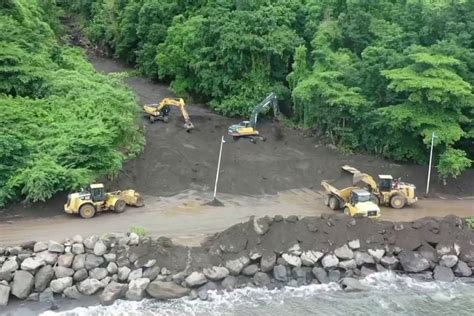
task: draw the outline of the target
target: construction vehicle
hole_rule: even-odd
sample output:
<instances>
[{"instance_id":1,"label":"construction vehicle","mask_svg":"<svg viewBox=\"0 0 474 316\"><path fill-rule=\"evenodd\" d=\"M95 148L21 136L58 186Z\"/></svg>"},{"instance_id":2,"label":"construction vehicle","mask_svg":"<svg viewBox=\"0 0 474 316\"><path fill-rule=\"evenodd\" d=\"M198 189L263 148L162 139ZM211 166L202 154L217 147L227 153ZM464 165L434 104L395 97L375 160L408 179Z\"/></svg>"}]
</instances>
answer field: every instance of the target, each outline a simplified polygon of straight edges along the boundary
<instances>
[{"instance_id":1,"label":"construction vehicle","mask_svg":"<svg viewBox=\"0 0 474 316\"><path fill-rule=\"evenodd\" d=\"M249 138L252 143L256 143L257 138L265 142L266 138L260 135L259 131L256 128L259 113L264 113L271 108L273 109L273 113L276 119L280 113L279 109L277 95L272 91L263 101L254 107L249 121L243 121L238 124L231 125L228 129L228 134L236 140L243 137L245 138Z\"/></svg>"},{"instance_id":2,"label":"construction vehicle","mask_svg":"<svg viewBox=\"0 0 474 316\"><path fill-rule=\"evenodd\" d=\"M134 190L129 190L109 192L105 192L104 185L100 183L90 184L86 189L79 192L69 194L67 202L64 206L64 212L71 214L78 214L83 218L92 218L96 213L110 210L119 213L125 211L127 205L135 206L139 207L144 205L143 200L140 194Z\"/></svg>"},{"instance_id":3,"label":"construction vehicle","mask_svg":"<svg viewBox=\"0 0 474 316\"><path fill-rule=\"evenodd\" d=\"M338 189L330 184L328 180L324 180L320 183L326 191L326 195L324 203L333 210L343 209L345 214L354 217L362 217L377 218L381 214L379 206L371 201L371 194L366 190L354 186L350 186L343 189Z\"/></svg>"},{"instance_id":4,"label":"construction vehicle","mask_svg":"<svg viewBox=\"0 0 474 316\"><path fill-rule=\"evenodd\" d=\"M474 229L474 216L470 216L472 217L468 217L465 219L467 226L468 227L472 229Z\"/></svg>"},{"instance_id":5,"label":"construction vehicle","mask_svg":"<svg viewBox=\"0 0 474 316\"><path fill-rule=\"evenodd\" d=\"M147 104L143 106L144 113L148 115L150 123L154 123L155 121L160 120L166 123L169 121L170 106L174 106L179 108L185 121L184 126L187 132L188 132L194 128L194 126L186 109L186 104L182 98L165 98L158 104Z\"/></svg>"},{"instance_id":6,"label":"construction vehicle","mask_svg":"<svg viewBox=\"0 0 474 316\"><path fill-rule=\"evenodd\" d=\"M415 194L415 185L408 183L401 182L401 178L395 179L390 175L378 175L378 183L370 175L361 172L355 168L346 165L341 168L347 172L351 173L353 176L352 183L356 186L367 189L371 193L373 201L380 205L390 206L396 209L401 209L406 205L410 205L416 202L417 198Z\"/></svg>"}]
</instances>

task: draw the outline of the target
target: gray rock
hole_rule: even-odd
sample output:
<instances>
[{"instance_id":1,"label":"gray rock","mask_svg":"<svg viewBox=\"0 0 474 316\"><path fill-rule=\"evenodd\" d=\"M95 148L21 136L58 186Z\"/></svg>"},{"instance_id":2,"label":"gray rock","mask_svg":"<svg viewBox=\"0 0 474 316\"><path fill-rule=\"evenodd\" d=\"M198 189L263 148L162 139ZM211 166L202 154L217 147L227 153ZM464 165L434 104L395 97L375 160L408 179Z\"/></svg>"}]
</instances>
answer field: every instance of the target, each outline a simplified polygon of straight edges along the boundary
<instances>
[{"instance_id":1,"label":"gray rock","mask_svg":"<svg viewBox=\"0 0 474 316\"><path fill-rule=\"evenodd\" d=\"M324 256L321 262L324 268L327 269L333 269L337 267L339 263L339 259L334 255L333 254L329 254L325 256Z\"/></svg>"},{"instance_id":2,"label":"gray rock","mask_svg":"<svg viewBox=\"0 0 474 316\"><path fill-rule=\"evenodd\" d=\"M238 279L234 276L228 275L222 282L222 287L227 290L231 290L235 288L238 282Z\"/></svg>"},{"instance_id":3,"label":"gray rock","mask_svg":"<svg viewBox=\"0 0 474 316\"><path fill-rule=\"evenodd\" d=\"M104 263L104 259L101 257L91 254L87 254L86 257L85 264L85 268L88 270L99 267L100 265Z\"/></svg>"},{"instance_id":4,"label":"gray rock","mask_svg":"<svg viewBox=\"0 0 474 316\"><path fill-rule=\"evenodd\" d=\"M260 272L256 272L254 276L253 277L253 282L256 286L260 287L264 287L269 285L271 281L271 280L267 273Z\"/></svg>"},{"instance_id":5,"label":"gray rock","mask_svg":"<svg viewBox=\"0 0 474 316\"><path fill-rule=\"evenodd\" d=\"M341 276L341 272L338 270L331 270L328 272L328 276L329 282L338 282L340 280Z\"/></svg>"},{"instance_id":6,"label":"gray rock","mask_svg":"<svg viewBox=\"0 0 474 316\"><path fill-rule=\"evenodd\" d=\"M72 277L74 275L75 271L72 269L60 266L56 266L55 268L54 266L54 270L56 278Z\"/></svg>"},{"instance_id":7,"label":"gray rock","mask_svg":"<svg viewBox=\"0 0 474 316\"><path fill-rule=\"evenodd\" d=\"M93 250L95 245L99 238L97 238L99 237L94 235L87 238L83 241L84 246L88 249L89 249Z\"/></svg>"},{"instance_id":8,"label":"gray rock","mask_svg":"<svg viewBox=\"0 0 474 316\"><path fill-rule=\"evenodd\" d=\"M178 284L182 284L182 283L185 279L188 276L186 272L182 271L180 272L175 274L171 277L173 282L177 283Z\"/></svg>"},{"instance_id":9,"label":"gray rock","mask_svg":"<svg viewBox=\"0 0 474 316\"><path fill-rule=\"evenodd\" d=\"M323 257L324 255L322 252L310 250L308 251L306 251L301 254L301 260L303 265L308 266L312 266L319 261L319 259Z\"/></svg>"},{"instance_id":10,"label":"gray rock","mask_svg":"<svg viewBox=\"0 0 474 316\"><path fill-rule=\"evenodd\" d=\"M343 246L336 249L335 250L334 252L336 256L340 259L347 260L354 258L354 254L352 250L349 248L347 244L344 244Z\"/></svg>"},{"instance_id":11,"label":"gray rock","mask_svg":"<svg viewBox=\"0 0 474 316\"><path fill-rule=\"evenodd\" d=\"M93 251L96 256L100 256L104 255L107 251L107 247L105 243L101 240L98 240L94 246Z\"/></svg>"},{"instance_id":12,"label":"gray rock","mask_svg":"<svg viewBox=\"0 0 474 316\"><path fill-rule=\"evenodd\" d=\"M386 268L392 270L397 268L399 261L396 257L392 256L384 256L380 261L382 265Z\"/></svg>"},{"instance_id":13,"label":"gray rock","mask_svg":"<svg viewBox=\"0 0 474 316\"><path fill-rule=\"evenodd\" d=\"M276 257L275 253L264 253L261 258L260 263L260 267L262 272L267 272L272 271L274 266L276 262Z\"/></svg>"},{"instance_id":14,"label":"gray rock","mask_svg":"<svg viewBox=\"0 0 474 316\"><path fill-rule=\"evenodd\" d=\"M70 253L66 253L66 254L59 256L57 262L58 266L61 266L69 268L71 267L74 259L74 254Z\"/></svg>"},{"instance_id":15,"label":"gray rock","mask_svg":"<svg viewBox=\"0 0 474 316\"><path fill-rule=\"evenodd\" d=\"M329 280L327 272L325 269L318 267L316 267L312 269L312 272L314 276L321 284L325 284L329 283Z\"/></svg>"},{"instance_id":16,"label":"gray rock","mask_svg":"<svg viewBox=\"0 0 474 316\"><path fill-rule=\"evenodd\" d=\"M27 241L22 243L21 242L20 247L25 250L29 250L33 251L34 250L34 246L36 243L36 241Z\"/></svg>"},{"instance_id":17,"label":"gray rock","mask_svg":"<svg viewBox=\"0 0 474 316\"><path fill-rule=\"evenodd\" d=\"M421 254L421 255L429 261L434 262L436 262L435 263L439 261L439 256L436 251L433 247L427 244L425 244L416 250Z\"/></svg>"},{"instance_id":18,"label":"gray rock","mask_svg":"<svg viewBox=\"0 0 474 316\"><path fill-rule=\"evenodd\" d=\"M76 271L73 276L73 280L77 282L83 281L84 280L88 278L88 271L84 268Z\"/></svg>"},{"instance_id":19,"label":"gray rock","mask_svg":"<svg viewBox=\"0 0 474 316\"><path fill-rule=\"evenodd\" d=\"M161 270L162 269L158 266L155 266L150 268L144 269L142 278L147 278L151 280L152 281L156 279L156 278L159 274Z\"/></svg>"},{"instance_id":20,"label":"gray rock","mask_svg":"<svg viewBox=\"0 0 474 316\"><path fill-rule=\"evenodd\" d=\"M293 268L292 273L293 278L297 281L297 285L299 286L307 284L312 280L311 268L305 267L297 267Z\"/></svg>"},{"instance_id":21,"label":"gray rock","mask_svg":"<svg viewBox=\"0 0 474 316\"><path fill-rule=\"evenodd\" d=\"M130 237L129 245L138 245L140 240L140 238L138 234L132 232L131 234L130 232L129 239Z\"/></svg>"},{"instance_id":22,"label":"gray rock","mask_svg":"<svg viewBox=\"0 0 474 316\"><path fill-rule=\"evenodd\" d=\"M21 262L27 259L28 258L32 257L32 253L28 252L23 252L19 254L18 255L17 257L20 262Z\"/></svg>"},{"instance_id":23,"label":"gray rock","mask_svg":"<svg viewBox=\"0 0 474 316\"><path fill-rule=\"evenodd\" d=\"M385 250L381 249L369 249L368 252L375 260L376 262L380 262L380 261L384 255L385 254Z\"/></svg>"},{"instance_id":24,"label":"gray rock","mask_svg":"<svg viewBox=\"0 0 474 316\"><path fill-rule=\"evenodd\" d=\"M127 267L120 267L118 270L118 277L120 281L125 281L127 280L129 275L131 271L131 269Z\"/></svg>"},{"instance_id":25,"label":"gray rock","mask_svg":"<svg viewBox=\"0 0 474 316\"><path fill-rule=\"evenodd\" d=\"M30 257L30 258L25 259L21 264L21 269L27 271L35 271L40 267L44 265L44 261L40 259Z\"/></svg>"},{"instance_id":26,"label":"gray rock","mask_svg":"<svg viewBox=\"0 0 474 316\"><path fill-rule=\"evenodd\" d=\"M344 291L367 291L369 288L366 286L360 283L360 281L356 279L347 277L341 280L341 287L342 287Z\"/></svg>"},{"instance_id":27,"label":"gray rock","mask_svg":"<svg viewBox=\"0 0 474 316\"><path fill-rule=\"evenodd\" d=\"M4 247L0 247L0 255L3 255L5 252L5 248Z\"/></svg>"},{"instance_id":28,"label":"gray rock","mask_svg":"<svg viewBox=\"0 0 474 316\"><path fill-rule=\"evenodd\" d=\"M453 272L450 268L438 265L438 266L435 267L433 277L434 275L434 279L438 281L450 282L454 281L455 277Z\"/></svg>"},{"instance_id":29,"label":"gray rock","mask_svg":"<svg viewBox=\"0 0 474 316\"><path fill-rule=\"evenodd\" d=\"M384 272L388 270L382 265L378 263L377 262L376 267L377 272Z\"/></svg>"},{"instance_id":30,"label":"gray rock","mask_svg":"<svg viewBox=\"0 0 474 316\"><path fill-rule=\"evenodd\" d=\"M62 277L64 278L59 278L51 281L50 286L51 289L53 293L63 293L63 292L66 288L71 287L73 282L72 277Z\"/></svg>"},{"instance_id":31,"label":"gray rock","mask_svg":"<svg viewBox=\"0 0 474 316\"><path fill-rule=\"evenodd\" d=\"M257 264L252 264L250 265L249 265L242 270L242 274L248 276L252 276L256 274L254 273L257 273L259 269Z\"/></svg>"},{"instance_id":32,"label":"gray rock","mask_svg":"<svg viewBox=\"0 0 474 316\"><path fill-rule=\"evenodd\" d=\"M39 301L39 293L36 293L34 292L30 294L26 299L28 301Z\"/></svg>"},{"instance_id":33,"label":"gray rock","mask_svg":"<svg viewBox=\"0 0 474 316\"><path fill-rule=\"evenodd\" d=\"M130 240L131 239L127 236L123 236L125 237L121 237L118 241L118 246L121 247L128 245L128 244Z\"/></svg>"},{"instance_id":34,"label":"gray rock","mask_svg":"<svg viewBox=\"0 0 474 316\"><path fill-rule=\"evenodd\" d=\"M441 257L440 264L440 265L446 267L450 268L454 267L457 263L458 261L458 257L455 255L444 255Z\"/></svg>"},{"instance_id":35,"label":"gray rock","mask_svg":"<svg viewBox=\"0 0 474 316\"><path fill-rule=\"evenodd\" d=\"M473 273L472 271L466 263L462 261L458 261L454 271L455 273L455 275L463 277L470 277Z\"/></svg>"},{"instance_id":36,"label":"gray rock","mask_svg":"<svg viewBox=\"0 0 474 316\"><path fill-rule=\"evenodd\" d=\"M84 245L81 243L74 243L72 246L71 251L72 253L77 255L79 254L83 254L85 252Z\"/></svg>"},{"instance_id":37,"label":"gray rock","mask_svg":"<svg viewBox=\"0 0 474 316\"><path fill-rule=\"evenodd\" d=\"M80 235L75 235L72 239L74 243L82 243L83 241L83 237Z\"/></svg>"},{"instance_id":38,"label":"gray rock","mask_svg":"<svg viewBox=\"0 0 474 316\"><path fill-rule=\"evenodd\" d=\"M10 291L10 286L0 285L0 306L7 306L9 299Z\"/></svg>"},{"instance_id":39,"label":"gray rock","mask_svg":"<svg viewBox=\"0 0 474 316\"><path fill-rule=\"evenodd\" d=\"M85 264L86 256L85 254L79 254L74 257L72 265L72 269L77 270L83 269L85 268Z\"/></svg>"},{"instance_id":40,"label":"gray rock","mask_svg":"<svg viewBox=\"0 0 474 316\"><path fill-rule=\"evenodd\" d=\"M135 266L138 268L148 268L153 267L156 263L156 259L151 259L144 261L143 259L139 259L135 262Z\"/></svg>"},{"instance_id":41,"label":"gray rock","mask_svg":"<svg viewBox=\"0 0 474 316\"><path fill-rule=\"evenodd\" d=\"M355 250L360 248L360 243L359 239L354 239L356 240L349 241L348 245L351 249Z\"/></svg>"},{"instance_id":42,"label":"gray rock","mask_svg":"<svg viewBox=\"0 0 474 316\"><path fill-rule=\"evenodd\" d=\"M253 218L253 223L254 231L259 235L264 235L269 229L269 224L271 221L271 219L267 217L262 217L264 218L259 218L257 219Z\"/></svg>"},{"instance_id":43,"label":"gray rock","mask_svg":"<svg viewBox=\"0 0 474 316\"><path fill-rule=\"evenodd\" d=\"M89 272L89 276L94 279L101 280L107 277L108 273L107 269L103 268L95 268Z\"/></svg>"},{"instance_id":44,"label":"gray rock","mask_svg":"<svg viewBox=\"0 0 474 316\"><path fill-rule=\"evenodd\" d=\"M48 251L56 253L63 253L64 251L64 245L61 244L57 242L50 240L48 244Z\"/></svg>"},{"instance_id":45,"label":"gray rock","mask_svg":"<svg viewBox=\"0 0 474 316\"><path fill-rule=\"evenodd\" d=\"M186 284L190 287L195 287L206 283L207 281L207 280L204 274L199 272L192 272L185 280Z\"/></svg>"},{"instance_id":46,"label":"gray rock","mask_svg":"<svg viewBox=\"0 0 474 316\"><path fill-rule=\"evenodd\" d=\"M235 275L239 275L242 270L250 261L249 257L243 256L242 257L232 260L227 261L225 265L228 270L229 270L230 274Z\"/></svg>"},{"instance_id":47,"label":"gray rock","mask_svg":"<svg viewBox=\"0 0 474 316\"><path fill-rule=\"evenodd\" d=\"M39 298L39 302L41 303L54 304L54 296L52 291L49 287L40 293Z\"/></svg>"},{"instance_id":48,"label":"gray rock","mask_svg":"<svg viewBox=\"0 0 474 316\"><path fill-rule=\"evenodd\" d=\"M297 256L300 256L302 252L300 247L299 243L296 243L286 251L286 253Z\"/></svg>"},{"instance_id":49,"label":"gray rock","mask_svg":"<svg viewBox=\"0 0 474 316\"><path fill-rule=\"evenodd\" d=\"M357 268L356 261L353 259L349 260L347 260L339 262L339 267L345 270L351 270Z\"/></svg>"},{"instance_id":50,"label":"gray rock","mask_svg":"<svg viewBox=\"0 0 474 316\"><path fill-rule=\"evenodd\" d=\"M32 290L34 285L34 278L32 274L26 271L21 270L17 270L14 275L13 282L11 289L11 294L15 296L20 299L25 299L28 297Z\"/></svg>"},{"instance_id":51,"label":"gray rock","mask_svg":"<svg viewBox=\"0 0 474 316\"><path fill-rule=\"evenodd\" d=\"M291 266L296 267L300 267L302 263L302 262L299 256L285 253L282 256L283 259Z\"/></svg>"},{"instance_id":52,"label":"gray rock","mask_svg":"<svg viewBox=\"0 0 474 316\"><path fill-rule=\"evenodd\" d=\"M44 264L54 265L56 262L59 254L48 251L44 251L42 252L36 253L36 258L41 259L46 263Z\"/></svg>"},{"instance_id":53,"label":"gray rock","mask_svg":"<svg viewBox=\"0 0 474 316\"><path fill-rule=\"evenodd\" d=\"M108 263L106 270L109 272L107 273L113 274L117 273L118 269L118 268L115 262L109 262L109 265Z\"/></svg>"},{"instance_id":54,"label":"gray rock","mask_svg":"<svg viewBox=\"0 0 474 316\"><path fill-rule=\"evenodd\" d=\"M190 289L182 287L178 285L173 282L154 281L150 283L146 289L146 292L151 296L155 298L164 300L171 299L179 298L187 295L190 293Z\"/></svg>"},{"instance_id":55,"label":"gray rock","mask_svg":"<svg viewBox=\"0 0 474 316\"><path fill-rule=\"evenodd\" d=\"M262 253L258 250L256 249L254 249L250 251L249 256L252 261L253 259L253 261L258 259L262 257Z\"/></svg>"},{"instance_id":56,"label":"gray rock","mask_svg":"<svg viewBox=\"0 0 474 316\"><path fill-rule=\"evenodd\" d=\"M106 262L115 262L116 260L116 254L108 253L109 254L104 254L103 257L105 258Z\"/></svg>"},{"instance_id":57,"label":"gray rock","mask_svg":"<svg viewBox=\"0 0 474 316\"><path fill-rule=\"evenodd\" d=\"M10 259L6 261L5 261L0 270L0 273L12 273L16 271L19 267L18 263L17 263L16 259Z\"/></svg>"},{"instance_id":58,"label":"gray rock","mask_svg":"<svg viewBox=\"0 0 474 316\"><path fill-rule=\"evenodd\" d=\"M15 246L17 247L13 247L7 248L7 250L11 256L15 256L17 255L22 251L22 247L20 246Z\"/></svg>"},{"instance_id":59,"label":"gray rock","mask_svg":"<svg viewBox=\"0 0 474 316\"><path fill-rule=\"evenodd\" d=\"M76 286L72 286L65 289L64 289L63 293L65 297L72 299L80 299L82 296L78 290L77 290Z\"/></svg>"},{"instance_id":60,"label":"gray rock","mask_svg":"<svg viewBox=\"0 0 474 316\"><path fill-rule=\"evenodd\" d=\"M91 295L95 294L98 290L104 287L103 283L96 279L91 279L89 278L79 283L77 286L79 292L85 295Z\"/></svg>"},{"instance_id":61,"label":"gray rock","mask_svg":"<svg viewBox=\"0 0 474 316\"><path fill-rule=\"evenodd\" d=\"M4 281L6 282L10 282L13 278L13 273L11 272L0 272L0 282Z\"/></svg>"},{"instance_id":62,"label":"gray rock","mask_svg":"<svg viewBox=\"0 0 474 316\"><path fill-rule=\"evenodd\" d=\"M275 279L282 282L286 282L288 281L287 270L285 266L281 265L275 265L273 269L273 273L274 279Z\"/></svg>"},{"instance_id":63,"label":"gray rock","mask_svg":"<svg viewBox=\"0 0 474 316\"><path fill-rule=\"evenodd\" d=\"M377 272L377 271L368 267L364 266L362 266L360 272L361 270L361 276L365 277L369 275Z\"/></svg>"},{"instance_id":64,"label":"gray rock","mask_svg":"<svg viewBox=\"0 0 474 316\"><path fill-rule=\"evenodd\" d=\"M136 279L142 278L143 272L142 268L141 268L134 270L130 272L128 276L128 280L129 282Z\"/></svg>"},{"instance_id":65,"label":"gray rock","mask_svg":"<svg viewBox=\"0 0 474 316\"><path fill-rule=\"evenodd\" d=\"M214 281L218 281L223 279L229 275L229 272L227 268L223 267L220 267L214 266L212 267L203 269L203 272L207 279Z\"/></svg>"},{"instance_id":66,"label":"gray rock","mask_svg":"<svg viewBox=\"0 0 474 316\"><path fill-rule=\"evenodd\" d=\"M145 291L148 286L150 282L150 280L146 278L140 278L138 279L132 280L129 284L128 290L125 295L125 297L129 300L133 300L138 301L143 299Z\"/></svg>"},{"instance_id":67,"label":"gray rock","mask_svg":"<svg viewBox=\"0 0 474 316\"><path fill-rule=\"evenodd\" d=\"M454 244L441 242L442 243L438 243L436 247L437 254L440 256L451 254L455 254Z\"/></svg>"},{"instance_id":68,"label":"gray rock","mask_svg":"<svg viewBox=\"0 0 474 316\"><path fill-rule=\"evenodd\" d=\"M7 258L4 256L0 256L0 265L4 263L5 262Z\"/></svg>"},{"instance_id":69,"label":"gray rock","mask_svg":"<svg viewBox=\"0 0 474 316\"><path fill-rule=\"evenodd\" d=\"M413 272L415 273L424 271L430 268L430 265L427 259L422 256L418 253L410 251L406 252L403 252L399 254L398 258L405 272Z\"/></svg>"},{"instance_id":70,"label":"gray rock","mask_svg":"<svg viewBox=\"0 0 474 316\"><path fill-rule=\"evenodd\" d=\"M35 275L35 289L37 292L41 292L48 287L49 283L53 279L54 275L54 271L52 267L53 266L47 265L42 267L41 267Z\"/></svg>"},{"instance_id":71,"label":"gray rock","mask_svg":"<svg viewBox=\"0 0 474 316\"><path fill-rule=\"evenodd\" d=\"M102 305L107 306L112 305L117 299L122 298L125 294L128 288L128 284L121 284L113 281L107 285L104 290L99 297L99 300Z\"/></svg>"},{"instance_id":72,"label":"gray rock","mask_svg":"<svg viewBox=\"0 0 474 316\"><path fill-rule=\"evenodd\" d=\"M172 273L165 267L164 266L161 270L161 274L164 275L169 275Z\"/></svg>"},{"instance_id":73,"label":"gray rock","mask_svg":"<svg viewBox=\"0 0 474 316\"><path fill-rule=\"evenodd\" d=\"M38 252L40 252L48 249L48 245L46 243L42 242L36 242L34 246L33 251L37 253Z\"/></svg>"}]
</instances>

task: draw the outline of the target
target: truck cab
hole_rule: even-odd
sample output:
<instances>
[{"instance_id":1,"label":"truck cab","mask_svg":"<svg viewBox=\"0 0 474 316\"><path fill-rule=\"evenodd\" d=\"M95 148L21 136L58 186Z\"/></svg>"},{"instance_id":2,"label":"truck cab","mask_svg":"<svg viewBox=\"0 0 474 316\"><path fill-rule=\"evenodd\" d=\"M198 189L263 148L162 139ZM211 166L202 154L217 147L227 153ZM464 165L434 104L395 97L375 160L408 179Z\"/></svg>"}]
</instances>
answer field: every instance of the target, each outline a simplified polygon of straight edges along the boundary
<instances>
[{"instance_id":1,"label":"truck cab","mask_svg":"<svg viewBox=\"0 0 474 316\"><path fill-rule=\"evenodd\" d=\"M371 198L371 194L366 190L362 189L353 189L350 194L349 204L348 202L344 207L344 214L357 217L363 217L376 218L380 216L380 208L376 204L372 202Z\"/></svg>"}]
</instances>

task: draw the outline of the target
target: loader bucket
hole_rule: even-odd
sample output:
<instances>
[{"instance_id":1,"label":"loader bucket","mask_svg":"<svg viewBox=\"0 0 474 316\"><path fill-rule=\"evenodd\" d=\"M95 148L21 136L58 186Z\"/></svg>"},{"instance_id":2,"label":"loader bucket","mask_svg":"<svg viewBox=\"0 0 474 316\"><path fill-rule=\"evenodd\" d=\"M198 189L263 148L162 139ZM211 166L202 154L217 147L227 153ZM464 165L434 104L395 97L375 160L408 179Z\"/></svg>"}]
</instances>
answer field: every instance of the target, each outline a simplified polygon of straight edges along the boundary
<instances>
[{"instance_id":1,"label":"loader bucket","mask_svg":"<svg viewBox=\"0 0 474 316\"><path fill-rule=\"evenodd\" d=\"M128 205L135 206L139 207L144 206L144 202L142 197L139 193L134 190L123 190L125 191L121 191L120 196L126 203Z\"/></svg>"}]
</instances>

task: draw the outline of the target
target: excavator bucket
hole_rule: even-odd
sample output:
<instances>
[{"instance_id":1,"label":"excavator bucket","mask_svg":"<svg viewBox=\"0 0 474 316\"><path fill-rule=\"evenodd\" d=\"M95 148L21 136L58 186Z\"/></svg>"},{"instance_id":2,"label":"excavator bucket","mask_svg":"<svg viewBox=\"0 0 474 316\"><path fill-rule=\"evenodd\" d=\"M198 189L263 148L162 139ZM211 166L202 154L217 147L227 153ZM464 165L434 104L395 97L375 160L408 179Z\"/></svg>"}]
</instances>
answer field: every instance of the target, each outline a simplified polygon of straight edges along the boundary
<instances>
[{"instance_id":1,"label":"excavator bucket","mask_svg":"<svg viewBox=\"0 0 474 316\"><path fill-rule=\"evenodd\" d=\"M128 206L129 205L139 207L144 206L144 203L143 198L139 193L134 190L125 190L120 192L120 198L124 200Z\"/></svg>"}]
</instances>

